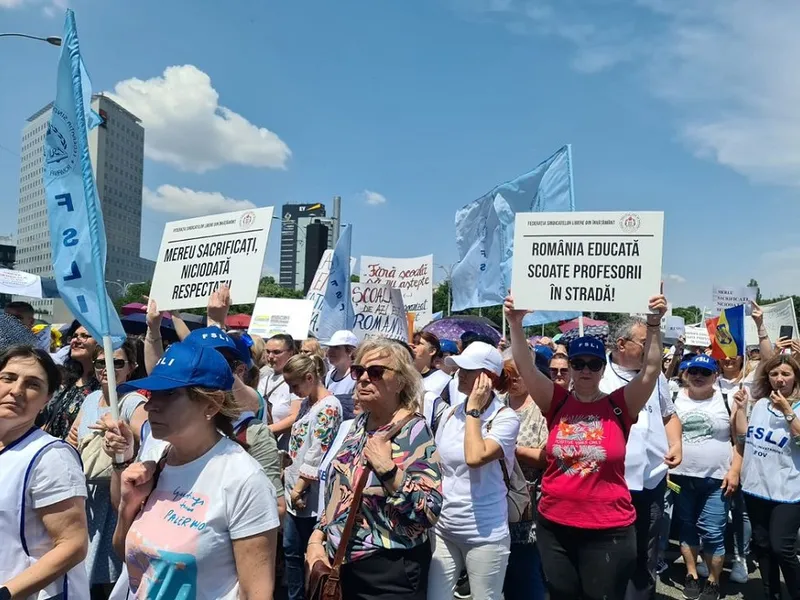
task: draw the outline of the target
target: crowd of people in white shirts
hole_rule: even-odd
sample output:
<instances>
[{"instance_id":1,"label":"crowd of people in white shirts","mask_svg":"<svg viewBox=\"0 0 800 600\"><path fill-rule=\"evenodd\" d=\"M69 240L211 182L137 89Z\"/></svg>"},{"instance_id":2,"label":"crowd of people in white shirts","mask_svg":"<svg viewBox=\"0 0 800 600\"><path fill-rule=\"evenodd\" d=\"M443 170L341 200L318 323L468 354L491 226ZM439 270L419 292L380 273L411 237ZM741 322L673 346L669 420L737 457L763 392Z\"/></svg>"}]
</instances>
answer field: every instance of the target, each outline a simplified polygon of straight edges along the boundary
<instances>
[{"instance_id":1,"label":"crowd of people in white shirts","mask_svg":"<svg viewBox=\"0 0 800 600\"><path fill-rule=\"evenodd\" d=\"M208 327L189 332L175 319L181 341L167 345L161 338L161 315L151 302L145 339L129 340L109 357L79 322L70 329L68 350L52 354L20 343L0 350L0 599L317 599L335 592L347 599L446 600L453 598L550 600L654 598L658 574L667 568L669 539L677 538L684 567L683 594L687 599L719 599L727 580L745 584L756 560L767 599L781 599L781 575L791 598L800 599L800 564L795 550L800 521L800 383L799 341L768 339L759 306L752 310L760 343L750 356L716 360L702 348L664 347L659 326L667 299L654 295L647 318L627 317L615 323L607 340L584 335L565 345L545 338L530 344L511 296L506 301L510 345L467 332L456 342L418 331L409 343L383 339L360 341L349 331L337 331L329 340L308 339L299 344L283 333L264 339L222 328L230 301L224 288L209 301ZM113 419L106 368L116 371L119 419ZM6 312L29 326L32 311L18 302Z\"/></svg>"}]
</instances>

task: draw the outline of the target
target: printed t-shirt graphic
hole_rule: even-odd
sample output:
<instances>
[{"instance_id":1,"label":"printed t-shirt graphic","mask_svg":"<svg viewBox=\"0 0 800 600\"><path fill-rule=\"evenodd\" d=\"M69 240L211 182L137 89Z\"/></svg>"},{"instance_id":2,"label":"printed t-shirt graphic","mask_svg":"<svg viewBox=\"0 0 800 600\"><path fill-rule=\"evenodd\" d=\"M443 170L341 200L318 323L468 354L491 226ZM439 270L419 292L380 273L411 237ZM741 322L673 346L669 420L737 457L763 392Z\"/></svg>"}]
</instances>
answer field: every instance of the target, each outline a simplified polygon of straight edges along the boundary
<instances>
[{"instance_id":1,"label":"printed t-shirt graphic","mask_svg":"<svg viewBox=\"0 0 800 600\"><path fill-rule=\"evenodd\" d=\"M606 461L607 455L602 443L605 437L603 422L595 415L575 415L562 417L557 426L556 439L553 445L553 455L560 469L564 474L584 476L598 472L601 464Z\"/></svg>"}]
</instances>

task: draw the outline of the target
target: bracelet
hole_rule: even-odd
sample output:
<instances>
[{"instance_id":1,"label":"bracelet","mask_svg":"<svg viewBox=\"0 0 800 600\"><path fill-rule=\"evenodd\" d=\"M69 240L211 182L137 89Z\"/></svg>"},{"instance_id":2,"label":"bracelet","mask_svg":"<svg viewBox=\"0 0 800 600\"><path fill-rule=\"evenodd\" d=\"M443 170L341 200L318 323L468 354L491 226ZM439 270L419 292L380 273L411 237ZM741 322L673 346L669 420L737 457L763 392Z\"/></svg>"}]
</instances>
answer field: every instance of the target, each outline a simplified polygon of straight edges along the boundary
<instances>
[{"instance_id":1,"label":"bracelet","mask_svg":"<svg viewBox=\"0 0 800 600\"><path fill-rule=\"evenodd\" d=\"M647 328L656 328L660 329L661 325L660 323L654 324L649 323L651 322L647 322Z\"/></svg>"},{"instance_id":2,"label":"bracelet","mask_svg":"<svg viewBox=\"0 0 800 600\"><path fill-rule=\"evenodd\" d=\"M385 483L391 481L396 475L398 471L397 465L395 464L392 469L388 471L382 475L378 475L378 478L381 483Z\"/></svg>"},{"instance_id":3,"label":"bracelet","mask_svg":"<svg viewBox=\"0 0 800 600\"><path fill-rule=\"evenodd\" d=\"M11 600L12 597L10 591L7 587L3 586L0 590L0 600Z\"/></svg>"},{"instance_id":4,"label":"bracelet","mask_svg":"<svg viewBox=\"0 0 800 600\"><path fill-rule=\"evenodd\" d=\"M129 467L129 466L135 462L133 458L126 461L120 463L112 461L112 466L115 471L122 471Z\"/></svg>"}]
</instances>

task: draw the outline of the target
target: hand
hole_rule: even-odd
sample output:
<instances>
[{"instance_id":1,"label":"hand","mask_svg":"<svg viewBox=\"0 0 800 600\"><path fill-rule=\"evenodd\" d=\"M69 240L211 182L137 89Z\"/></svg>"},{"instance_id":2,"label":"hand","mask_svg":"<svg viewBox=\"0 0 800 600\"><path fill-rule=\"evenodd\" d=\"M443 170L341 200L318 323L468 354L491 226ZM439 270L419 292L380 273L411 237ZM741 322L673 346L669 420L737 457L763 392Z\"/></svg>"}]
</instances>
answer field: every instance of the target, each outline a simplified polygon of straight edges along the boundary
<instances>
[{"instance_id":1,"label":"hand","mask_svg":"<svg viewBox=\"0 0 800 600\"><path fill-rule=\"evenodd\" d=\"M150 494L153 488L153 479L156 469L156 463L152 461L148 461L143 463L134 463L122 472L121 476L120 493L120 511L126 510L138 512Z\"/></svg>"},{"instance_id":2,"label":"hand","mask_svg":"<svg viewBox=\"0 0 800 600\"><path fill-rule=\"evenodd\" d=\"M777 391L774 391L770 393L770 398L774 407L782 412L787 415L791 412L793 412L791 405L787 399L783 396L781 392Z\"/></svg>"},{"instance_id":3,"label":"hand","mask_svg":"<svg viewBox=\"0 0 800 600\"><path fill-rule=\"evenodd\" d=\"M222 286L210 295L207 308L207 320L209 326L216 325L223 328L231 305L230 289L226 286Z\"/></svg>"},{"instance_id":4,"label":"hand","mask_svg":"<svg viewBox=\"0 0 800 600\"><path fill-rule=\"evenodd\" d=\"M307 571L310 572L316 562L321 561L327 566L332 567L325 546L321 542L312 539L307 546L305 558L306 561Z\"/></svg>"},{"instance_id":5,"label":"hand","mask_svg":"<svg viewBox=\"0 0 800 600\"><path fill-rule=\"evenodd\" d=\"M492 384L491 380L485 373L481 372L474 382L472 391L467 400L466 410L482 410L488 405L492 398Z\"/></svg>"},{"instance_id":6,"label":"hand","mask_svg":"<svg viewBox=\"0 0 800 600\"><path fill-rule=\"evenodd\" d=\"M510 291L504 302L504 310L507 319L510 325L522 325L522 321L525 315L532 311L521 309L515 309L513 297Z\"/></svg>"},{"instance_id":7,"label":"hand","mask_svg":"<svg viewBox=\"0 0 800 600\"><path fill-rule=\"evenodd\" d=\"M304 496L304 490L299 490L295 488L291 490L290 495L290 500L292 507L298 510L302 510L306 508L307 504L306 500Z\"/></svg>"},{"instance_id":8,"label":"hand","mask_svg":"<svg viewBox=\"0 0 800 600\"><path fill-rule=\"evenodd\" d=\"M392 456L391 440L383 433L377 433L369 438L364 450L364 457L378 476L383 475L393 469L395 465Z\"/></svg>"},{"instance_id":9,"label":"hand","mask_svg":"<svg viewBox=\"0 0 800 600\"><path fill-rule=\"evenodd\" d=\"M779 350L783 350L791 347L792 343L791 339L786 337L782 337L777 340L775 345Z\"/></svg>"},{"instance_id":10,"label":"hand","mask_svg":"<svg viewBox=\"0 0 800 600\"><path fill-rule=\"evenodd\" d=\"M74 424L70 429L67 437L66 442L72 446L77 449L79 442L77 432L77 428Z\"/></svg>"},{"instance_id":11,"label":"hand","mask_svg":"<svg viewBox=\"0 0 800 600\"><path fill-rule=\"evenodd\" d=\"M763 313L763 309L754 301L752 301L751 304L752 309L751 316L757 328L761 328L763 325L763 320L764 318Z\"/></svg>"},{"instance_id":12,"label":"hand","mask_svg":"<svg viewBox=\"0 0 800 600\"><path fill-rule=\"evenodd\" d=\"M160 329L163 317L163 313L159 312L156 301L148 298L147 303L146 323L149 331L157 337L160 337Z\"/></svg>"},{"instance_id":13,"label":"hand","mask_svg":"<svg viewBox=\"0 0 800 600\"><path fill-rule=\"evenodd\" d=\"M682 335L676 340L675 345L676 351L676 355L680 356L680 353L677 352L678 349L683 349L685 346L685 337L686 336Z\"/></svg>"},{"instance_id":14,"label":"hand","mask_svg":"<svg viewBox=\"0 0 800 600\"><path fill-rule=\"evenodd\" d=\"M669 448L667 453L664 458L664 463L671 469L673 469L680 465L682 461L682 446L681 441Z\"/></svg>"},{"instance_id":15,"label":"hand","mask_svg":"<svg viewBox=\"0 0 800 600\"><path fill-rule=\"evenodd\" d=\"M661 287L661 291L659 294L654 296L649 299L648 307L651 313L647 318L648 324L655 325L660 325L661 320L666 313L668 306L667 300L663 293L663 281Z\"/></svg>"},{"instance_id":16,"label":"hand","mask_svg":"<svg viewBox=\"0 0 800 600\"><path fill-rule=\"evenodd\" d=\"M735 493L739 486L740 474L737 470L731 469L726 473L720 488L724 490L724 496L731 496Z\"/></svg>"},{"instance_id":17,"label":"hand","mask_svg":"<svg viewBox=\"0 0 800 600\"><path fill-rule=\"evenodd\" d=\"M733 409L738 411L739 410L745 411L747 406L748 398L748 392L744 390L742 384L740 384L738 389L733 396L734 401L734 405Z\"/></svg>"},{"instance_id":18,"label":"hand","mask_svg":"<svg viewBox=\"0 0 800 600\"><path fill-rule=\"evenodd\" d=\"M122 461L124 462L132 459L134 455L134 438L133 433L128 424L121 420L114 422L110 416L107 414L93 425L89 426L89 429L99 432L104 436L103 449L105 453L114 459L119 455L123 457Z\"/></svg>"}]
</instances>

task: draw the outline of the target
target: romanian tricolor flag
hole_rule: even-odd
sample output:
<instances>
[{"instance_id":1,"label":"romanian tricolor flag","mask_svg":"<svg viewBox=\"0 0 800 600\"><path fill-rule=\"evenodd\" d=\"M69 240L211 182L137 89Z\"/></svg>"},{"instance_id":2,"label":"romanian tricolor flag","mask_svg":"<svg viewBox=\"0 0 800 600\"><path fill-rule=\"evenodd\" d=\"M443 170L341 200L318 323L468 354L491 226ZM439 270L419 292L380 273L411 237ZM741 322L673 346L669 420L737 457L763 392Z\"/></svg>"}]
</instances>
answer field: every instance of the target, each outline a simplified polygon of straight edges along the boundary
<instances>
[{"instance_id":1,"label":"romanian tricolor flag","mask_svg":"<svg viewBox=\"0 0 800 600\"><path fill-rule=\"evenodd\" d=\"M728 357L744 356L745 347L745 307L743 305L723 310L720 316L706 321L706 326L711 341L712 357L719 360Z\"/></svg>"}]
</instances>

